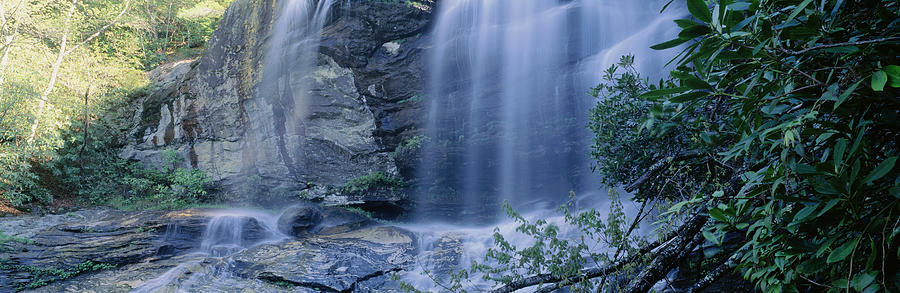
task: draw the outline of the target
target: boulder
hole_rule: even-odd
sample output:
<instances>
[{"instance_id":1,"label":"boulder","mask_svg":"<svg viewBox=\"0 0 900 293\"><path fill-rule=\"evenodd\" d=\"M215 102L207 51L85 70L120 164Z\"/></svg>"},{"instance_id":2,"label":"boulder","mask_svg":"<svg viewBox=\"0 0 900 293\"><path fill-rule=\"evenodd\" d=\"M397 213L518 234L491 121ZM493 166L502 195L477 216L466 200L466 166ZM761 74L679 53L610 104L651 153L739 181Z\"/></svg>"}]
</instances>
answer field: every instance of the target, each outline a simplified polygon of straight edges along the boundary
<instances>
[{"instance_id":1,"label":"boulder","mask_svg":"<svg viewBox=\"0 0 900 293\"><path fill-rule=\"evenodd\" d=\"M308 235L317 226L323 221L323 213L318 209L311 206L295 206L288 209L282 213L277 222L277 227L279 231L287 235L294 236L301 236Z\"/></svg>"}]
</instances>

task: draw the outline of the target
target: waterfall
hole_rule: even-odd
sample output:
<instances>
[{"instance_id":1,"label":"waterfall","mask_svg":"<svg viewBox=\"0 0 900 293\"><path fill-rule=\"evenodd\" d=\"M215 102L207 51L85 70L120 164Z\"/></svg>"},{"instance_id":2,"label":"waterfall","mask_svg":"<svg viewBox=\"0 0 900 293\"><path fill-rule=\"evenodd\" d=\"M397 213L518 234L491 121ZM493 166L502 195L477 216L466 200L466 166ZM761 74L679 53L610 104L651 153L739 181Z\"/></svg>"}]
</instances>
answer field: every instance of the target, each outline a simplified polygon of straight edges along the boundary
<instances>
[{"instance_id":1,"label":"waterfall","mask_svg":"<svg viewBox=\"0 0 900 293\"><path fill-rule=\"evenodd\" d=\"M250 247L264 243L274 243L288 238L277 230L277 220L280 215L275 215L260 211L232 209L213 212L200 240L200 249L187 258L187 262L181 263L158 277L148 280L130 292L137 293L164 292L186 292L195 290L196 284L190 283L193 272L191 267L196 267L207 258L211 257L220 258L231 255ZM178 237L178 225L170 225L167 229L163 239L167 240Z\"/></svg>"},{"instance_id":2,"label":"waterfall","mask_svg":"<svg viewBox=\"0 0 900 293\"><path fill-rule=\"evenodd\" d=\"M297 176L303 156L303 150L299 147L306 138L304 127L310 95L310 79L304 77L311 73L317 64L321 32L325 24L334 0L280 0L280 12L269 35L268 46L263 62L257 96L244 104L247 114L248 125L245 134L248 138L244 148L242 166L244 174L262 176L259 178L270 178L279 176L270 176L262 171L285 173ZM258 168L262 166L269 166L269 168Z\"/></svg>"},{"instance_id":3,"label":"waterfall","mask_svg":"<svg viewBox=\"0 0 900 293\"><path fill-rule=\"evenodd\" d=\"M659 11L666 1L572 0L509 0L503 1L458 0L441 2L433 32L433 48L430 52L427 92L429 103L426 131L429 138L424 150L424 163L418 174L422 186L418 201L423 217L434 218L434 214L479 223L495 213L504 199L521 209L535 209L552 206L567 200L570 190L579 195L592 194L600 199L605 193L590 169L591 160L589 156L592 134L586 129L589 108L596 102L586 93L600 81L600 72L626 54L636 55L636 68L659 71L672 55L652 53L648 47L675 35L670 21L684 14L680 9L671 8L661 15Z\"/></svg>"},{"instance_id":4,"label":"waterfall","mask_svg":"<svg viewBox=\"0 0 900 293\"><path fill-rule=\"evenodd\" d=\"M220 212L211 218L203 234L200 250L213 256L224 256L229 255L258 243L268 240L276 240L286 237L277 231L277 216L261 212L245 210L230 210Z\"/></svg>"}]
</instances>

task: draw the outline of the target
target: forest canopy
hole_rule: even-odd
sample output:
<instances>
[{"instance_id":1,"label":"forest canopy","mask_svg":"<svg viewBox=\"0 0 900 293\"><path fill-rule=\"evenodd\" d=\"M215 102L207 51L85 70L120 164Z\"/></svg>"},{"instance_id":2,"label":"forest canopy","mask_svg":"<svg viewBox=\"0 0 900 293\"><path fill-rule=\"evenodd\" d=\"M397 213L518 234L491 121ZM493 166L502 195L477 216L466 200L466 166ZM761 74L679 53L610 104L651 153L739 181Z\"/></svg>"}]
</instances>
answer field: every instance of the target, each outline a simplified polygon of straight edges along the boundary
<instances>
[{"instance_id":1,"label":"forest canopy","mask_svg":"<svg viewBox=\"0 0 900 293\"><path fill-rule=\"evenodd\" d=\"M119 131L130 101L153 90L146 73L163 62L194 58L199 55L231 0L192 0L188 1L158 0L137 1L129 0L44 0L40 1L11 0L0 2L0 204L21 207L33 202L48 203L55 197L95 193L100 180L110 174L118 174L126 164L116 159L115 151L122 139ZM122 192L109 185L110 192Z\"/></svg>"}]
</instances>

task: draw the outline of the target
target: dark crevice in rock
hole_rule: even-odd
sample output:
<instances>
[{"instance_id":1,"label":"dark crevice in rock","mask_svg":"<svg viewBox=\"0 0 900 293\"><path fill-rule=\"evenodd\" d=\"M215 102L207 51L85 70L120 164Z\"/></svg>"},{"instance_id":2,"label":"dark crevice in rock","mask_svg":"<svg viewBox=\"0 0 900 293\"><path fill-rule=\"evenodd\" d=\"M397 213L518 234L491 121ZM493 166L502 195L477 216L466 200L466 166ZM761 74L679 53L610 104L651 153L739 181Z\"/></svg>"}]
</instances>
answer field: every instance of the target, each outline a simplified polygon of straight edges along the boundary
<instances>
[{"instance_id":1,"label":"dark crevice in rock","mask_svg":"<svg viewBox=\"0 0 900 293\"><path fill-rule=\"evenodd\" d=\"M378 277L384 276L390 273L394 272L398 272L402 270L401 268L396 268L396 267L391 269L382 271L377 271L371 274L362 277L356 280L348 289L341 291L343 293L349 293L355 291L358 284L365 281Z\"/></svg>"},{"instance_id":2,"label":"dark crevice in rock","mask_svg":"<svg viewBox=\"0 0 900 293\"><path fill-rule=\"evenodd\" d=\"M286 279L280 276L278 276L270 272L263 272L256 277L261 280L275 284L289 284L296 287L303 287L321 291L322 292L344 292L346 291L339 290L323 284L311 282L298 282Z\"/></svg>"}]
</instances>

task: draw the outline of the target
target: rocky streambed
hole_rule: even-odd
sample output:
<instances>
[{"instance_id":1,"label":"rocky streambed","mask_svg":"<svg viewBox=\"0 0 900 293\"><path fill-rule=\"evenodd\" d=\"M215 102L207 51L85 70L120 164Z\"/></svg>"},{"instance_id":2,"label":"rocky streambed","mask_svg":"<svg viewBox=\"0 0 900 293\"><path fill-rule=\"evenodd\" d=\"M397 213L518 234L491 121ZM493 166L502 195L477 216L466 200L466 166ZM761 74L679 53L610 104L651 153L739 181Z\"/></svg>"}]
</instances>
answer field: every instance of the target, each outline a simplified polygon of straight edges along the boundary
<instances>
[{"instance_id":1,"label":"rocky streambed","mask_svg":"<svg viewBox=\"0 0 900 293\"><path fill-rule=\"evenodd\" d=\"M3 243L0 249L0 292L24 291L43 292L383 292L400 291L399 283L391 280L394 273L411 270L415 266L419 248L416 234L398 227L380 224L353 212L338 208L301 207L299 212L272 213L260 211L204 209L129 212L113 210L87 210L58 215L0 218L0 230L14 238Z\"/></svg>"}]
</instances>

